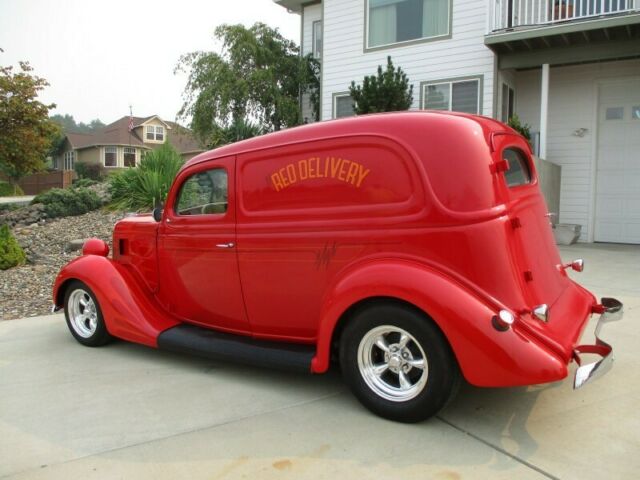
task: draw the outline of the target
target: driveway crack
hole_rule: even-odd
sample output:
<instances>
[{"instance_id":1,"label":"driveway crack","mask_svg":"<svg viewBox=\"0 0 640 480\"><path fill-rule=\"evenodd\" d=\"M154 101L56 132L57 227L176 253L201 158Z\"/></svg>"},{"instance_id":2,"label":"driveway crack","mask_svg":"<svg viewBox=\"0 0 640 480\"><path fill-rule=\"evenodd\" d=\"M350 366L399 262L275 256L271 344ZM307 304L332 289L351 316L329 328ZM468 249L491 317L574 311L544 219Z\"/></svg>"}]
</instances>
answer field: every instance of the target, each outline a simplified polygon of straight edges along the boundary
<instances>
[{"instance_id":1,"label":"driveway crack","mask_svg":"<svg viewBox=\"0 0 640 480\"><path fill-rule=\"evenodd\" d=\"M519 463L527 467L552 480L561 480L560 478L525 460L507 451L501 447L492 443L469 431L457 425L450 421L445 419L441 416L437 414L436 418L447 425L466 435L467 435L489 447L496 451L501 453L509 457Z\"/></svg>"}]
</instances>

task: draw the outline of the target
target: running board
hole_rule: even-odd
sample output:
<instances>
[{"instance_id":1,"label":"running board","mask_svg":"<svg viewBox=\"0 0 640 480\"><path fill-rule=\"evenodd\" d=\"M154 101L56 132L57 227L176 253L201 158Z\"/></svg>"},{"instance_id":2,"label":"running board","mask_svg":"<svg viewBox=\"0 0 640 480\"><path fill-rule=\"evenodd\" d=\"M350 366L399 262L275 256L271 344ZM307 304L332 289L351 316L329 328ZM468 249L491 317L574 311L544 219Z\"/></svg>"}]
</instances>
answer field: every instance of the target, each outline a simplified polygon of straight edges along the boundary
<instances>
[{"instance_id":1,"label":"running board","mask_svg":"<svg viewBox=\"0 0 640 480\"><path fill-rule=\"evenodd\" d=\"M157 339L158 349L215 359L284 370L311 373L311 361L315 354L315 346L309 345L259 340L244 336L229 334L207 329L192 325L182 324L161 332Z\"/></svg>"}]
</instances>

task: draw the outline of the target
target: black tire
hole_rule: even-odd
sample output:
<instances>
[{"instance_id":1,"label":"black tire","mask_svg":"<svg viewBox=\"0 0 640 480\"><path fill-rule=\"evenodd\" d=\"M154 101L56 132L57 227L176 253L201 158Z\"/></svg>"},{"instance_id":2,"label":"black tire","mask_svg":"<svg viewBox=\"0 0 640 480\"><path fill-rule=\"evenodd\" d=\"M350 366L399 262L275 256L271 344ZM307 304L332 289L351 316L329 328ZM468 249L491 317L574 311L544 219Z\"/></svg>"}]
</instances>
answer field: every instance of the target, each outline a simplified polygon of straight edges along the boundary
<instances>
[{"instance_id":1,"label":"black tire","mask_svg":"<svg viewBox=\"0 0 640 480\"><path fill-rule=\"evenodd\" d=\"M64 308L67 325L71 333L77 341L83 345L91 347L96 347L104 345L114 339L107 330L99 303L93 292L87 285L80 281L74 280L66 287L64 302ZM83 308L81 300L83 300L89 305ZM85 315L84 319L80 318Z\"/></svg>"},{"instance_id":2,"label":"black tire","mask_svg":"<svg viewBox=\"0 0 640 480\"><path fill-rule=\"evenodd\" d=\"M357 312L349 321L343 332L340 343L340 364L345 380L355 395L364 406L381 417L400 422L413 423L425 420L438 413L453 397L457 392L461 377L455 357L444 335L430 318L411 307L392 303L380 303ZM371 343L373 338L380 338L380 334L385 339L382 345L388 347L385 352L377 342ZM387 367L382 374L377 373L383 364ZM401 369L404 373L404 386L400 380ZM401 338L405 339L404 348Z\"/></svg>"}]
</instances>

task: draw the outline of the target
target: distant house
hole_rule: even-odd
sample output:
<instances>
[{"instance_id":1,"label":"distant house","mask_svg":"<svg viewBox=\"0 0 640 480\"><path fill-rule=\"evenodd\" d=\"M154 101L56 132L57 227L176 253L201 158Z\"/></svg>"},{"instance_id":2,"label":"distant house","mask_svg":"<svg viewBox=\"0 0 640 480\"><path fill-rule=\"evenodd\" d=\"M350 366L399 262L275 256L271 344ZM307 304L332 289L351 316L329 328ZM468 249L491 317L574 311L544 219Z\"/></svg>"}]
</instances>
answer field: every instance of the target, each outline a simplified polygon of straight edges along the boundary
<instances>
[{"instance_id":1,"label":"distant house","mask_svg":"<svg viewBox=\"0 0 640 480\"><path fill-rule=\"evenodd\" d=\"M129 132L130 117L126 116L92 133L68 133L58 155L53 158L53 167L58 170L73 170L76 163L100 164L107 168L117 168L134 167L139 164L144 152L155 149L168 141L180 154L185 161L204 151L204 150L189 130L176 123L166 121L155 115L147 117L133 117L133 129Z\"/></svg>"},{"instance_id":2,"label":"distant house","mask_svg":"<svg viewBox=\"0 0 640 480\"><path fill-rule=\"evenodd\" d=\"M517 114L522 123L530 124L535 150L539 157L562 166L559 213L559 222L582 225L581 240L640 244L640 0L272 0L300 16L302 55L312 54L321 61L320 120L354 115L353 102L349 94L350 81L361 82L364 76L375 73L378 65L385 65L387 55L405 71L414 87L413 109L451 110L488 116L505 121ZM302 117L312 120L308 97L302 96Z\"/></svg>"}]
</instances>

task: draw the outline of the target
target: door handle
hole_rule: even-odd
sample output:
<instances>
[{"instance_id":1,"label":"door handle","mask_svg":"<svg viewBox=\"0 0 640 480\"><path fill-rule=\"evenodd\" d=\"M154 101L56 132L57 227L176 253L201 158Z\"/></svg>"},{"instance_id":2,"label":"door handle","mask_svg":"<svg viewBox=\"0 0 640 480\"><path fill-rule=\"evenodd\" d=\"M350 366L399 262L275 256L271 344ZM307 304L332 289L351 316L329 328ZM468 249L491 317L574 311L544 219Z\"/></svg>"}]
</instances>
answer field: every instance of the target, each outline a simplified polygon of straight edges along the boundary
<instances>
[{"instance_id":1,"label":"door handle","mask_svg":"<svg viewBox=\"0 0 640 480\"><path fill-rule=\"evenodd\" d=\"M235 243L231 242L227 243L221 243L216 245L217 248L233 248L235 245Z\"/></svg>"}]
</instances>

